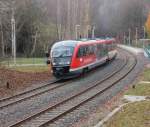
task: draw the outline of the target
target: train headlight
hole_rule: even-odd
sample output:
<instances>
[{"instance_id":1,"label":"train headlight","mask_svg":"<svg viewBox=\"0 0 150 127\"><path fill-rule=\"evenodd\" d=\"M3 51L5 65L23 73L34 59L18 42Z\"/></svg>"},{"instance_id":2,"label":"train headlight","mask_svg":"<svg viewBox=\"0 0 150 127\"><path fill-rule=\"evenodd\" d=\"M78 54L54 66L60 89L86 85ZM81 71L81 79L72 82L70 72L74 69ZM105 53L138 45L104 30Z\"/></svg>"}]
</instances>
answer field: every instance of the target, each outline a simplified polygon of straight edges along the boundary
<instances>
[{"instance_id":1,"label":"train headlight","mask_svg":"<svg viewBox=\"0 0 150 127\"><path fill-rule=\"evenodd\" d=\"M63 62L59 62L59 65L63 65L64 63Z\"/></svg>"},{"instance_id":2,"label":"train headlight","mask_svg":"<svg viewBox=\"0 0 150 127\"><path fill-rule=\"evenodd\" d=\"M56 65L56 63L53 63L53 65Z\"/></svg>"},{"instance_id":3,"label":"train headlight","mask_svg":"<svg viewBox=\"0 0 150 127\"><path fill-rule=\"evenodd\" d=\"M69 61L67 62L68 66L71 62Z\"/></svg>"},{"instance_id":4,"label":"train headlight","mask_svg":"<svg viewBox=\"0 0 150 127\"><path fill-rule=\"evenodd\" d=\"M52 60L52 63L54 66L59 65L57 66L62 65L70 65L71 63L71 58L55 58Z\"/></svg>"},{"instance_id":5,"label":"train headlight","mask_svg":"<svg viewBox=\"0 0 150 127\"><path fill-rule=\"evenodd\" d=\"M59 65L69 65L70 63L70 61L62 61L64 62L59 62Z\"/></svg>"}]
</instances>

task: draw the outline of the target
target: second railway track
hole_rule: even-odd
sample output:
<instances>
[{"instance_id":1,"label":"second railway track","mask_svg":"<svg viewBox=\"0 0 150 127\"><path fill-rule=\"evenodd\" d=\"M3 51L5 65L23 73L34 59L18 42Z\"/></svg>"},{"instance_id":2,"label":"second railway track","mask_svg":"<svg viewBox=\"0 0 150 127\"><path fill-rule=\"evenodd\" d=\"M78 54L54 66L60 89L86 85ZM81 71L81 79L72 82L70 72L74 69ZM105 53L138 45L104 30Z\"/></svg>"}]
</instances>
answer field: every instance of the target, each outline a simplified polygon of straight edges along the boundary
<instances>
[{"instance_id":1,"label":"second railway track","mask_svg":"<svg viewBox=\"0 0 150 127\"><path fill-rule=\"evenodd\" d=\"M101 94L103 93L127 76L134 68L135 67L137 62L136 58L132 56L132 57L126 59L126 61L124 65L123 65L117 70L103 79L103 80L96 82L93 83L93 85L83 90L82 90L75 94L69 97L68 97L54 105L47 108L20 121L14 124L9 126L10 127L17 127L21 126L32 127L41 127L46 126L52 123L63 116L79 107L85 103L96 97L96 96Z\"/></svg>"},{"instance_id":2,"label":"second railway track","mask_svg":"<svg viewBox=\"0 0 150 127\"><path fill-rule=\"evenodd\" d=\"M55 80L51 81L51 82L39 87L33 89L19 94L15 95L14 96L5 98L0 100L0 109L2 109L14 104L24 101L38 95L42 94L51 90L54 90L55 89L63 86L66 85L65 83L53 86L51 85L59 81L61 80Z\"/></svg>"}]
</instances>

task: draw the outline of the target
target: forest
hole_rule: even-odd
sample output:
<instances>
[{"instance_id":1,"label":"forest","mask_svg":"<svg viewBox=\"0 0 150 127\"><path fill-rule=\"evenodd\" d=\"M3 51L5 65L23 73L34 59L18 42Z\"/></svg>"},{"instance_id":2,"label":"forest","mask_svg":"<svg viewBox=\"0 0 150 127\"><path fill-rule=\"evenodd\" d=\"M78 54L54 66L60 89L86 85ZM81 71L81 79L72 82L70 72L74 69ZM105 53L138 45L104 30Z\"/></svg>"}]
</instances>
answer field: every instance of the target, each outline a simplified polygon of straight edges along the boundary
<instances>
[{"instance_id":1,"label":"forest","mask_svg":"<svg viewBox=\"0 0 150 127\"><path fill-rule=\"evenodd\" d=\"M148 34L150 33L149 30L148 20L150 8L150 2L147 0L0 0L0 57L12 57L12 39L15 35L17 57L44 57L45 53L51 46L54 42L61 40L68 40L81 38L91 38L93 28L95 31L95 37L103 37L109 36L117 38L121 40L124 35L128 36L128 31L131 30L131 38L134 39L136 30L138 30L138 38L143 38L144 34L143 35L145 26ZM15 32L13 31L15 27Z\"/></svg>"}]
</instances>

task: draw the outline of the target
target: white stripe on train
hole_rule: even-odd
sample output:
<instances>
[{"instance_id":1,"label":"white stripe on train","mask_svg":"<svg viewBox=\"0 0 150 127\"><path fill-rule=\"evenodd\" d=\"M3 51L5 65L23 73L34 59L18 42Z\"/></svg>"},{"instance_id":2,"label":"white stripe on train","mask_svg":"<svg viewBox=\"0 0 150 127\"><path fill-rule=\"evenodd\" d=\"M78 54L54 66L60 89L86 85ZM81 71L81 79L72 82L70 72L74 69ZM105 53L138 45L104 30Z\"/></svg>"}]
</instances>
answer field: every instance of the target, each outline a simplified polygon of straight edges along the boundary
<instances>
[{"instance_id":1,"label":"white stripe on train","mask_svg":"<svg viewBox=\"0 0 150 127\"><path fill-rule=\"evenodd\" d=\"M117 50L116 50L109 52L109 56L106 56L102 58L99 60L97 60L93 63L80 67L73 69L68 70L71 72L72 72L76 71L81 70L88 67L90 69L91 69L104 63L105 63L108 58L111 59L117 54Z\"/></svg>"}]
</instances>

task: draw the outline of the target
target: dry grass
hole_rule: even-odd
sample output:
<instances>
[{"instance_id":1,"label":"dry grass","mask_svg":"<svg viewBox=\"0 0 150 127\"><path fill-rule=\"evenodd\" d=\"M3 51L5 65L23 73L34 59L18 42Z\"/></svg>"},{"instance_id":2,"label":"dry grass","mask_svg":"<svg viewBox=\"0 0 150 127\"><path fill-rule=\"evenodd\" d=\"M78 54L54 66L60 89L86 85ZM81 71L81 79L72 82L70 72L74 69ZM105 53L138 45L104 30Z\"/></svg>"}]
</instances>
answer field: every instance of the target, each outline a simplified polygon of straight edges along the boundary
<instances>
[{"instance_id":1,"label":"dry grass","mask_svg":"<svg viewBox=\"0 0 150 127\"><path fill-rule=\"evenodd\" d=\"M143 80L146 81L150 81L150 69L148 68L146 68L143 74Z\"/></svg>"},{"instance_id":2,"label":"dry grass","mask_svg":"<svg viewBox=\"0 0 150 127\"><path fill-rule=\"evenodd\" d=\"M150 96L150 84L138 84L138 86L137 84L133 90L133 88L128 90L125 94L130 95L144 96Z\"/></svg>"},{"instance_id":3,"label":"dry grass","mask_svg":"<svg viewBox=\"0 0 150 127\"><path fill-rule=\"evenodd\" d=\"M126 106L111 119L103 126L106 127L150 127L150 101L145 101L141 102L137 102L133 104L130 104ZM125 94L131 95L144 96L150 96L150 84L146 84L140 83L137 85L135 85L135 88L132 88L128 90ZM150 81L150 69L147 68L143 73L142 78L143 76L142 80L146 81Z\"/></svg>"},{"instance_id":4,"label":"dry grass","mask_svg":"<svg viewBox=\"0 0 150 127\"><path fill-rule=\"evenodd\" d=\"M48 72L48 70L50 74L50 67L46 66L28 66L26 67L14 67L9 69L14 70L21 72L29 72L33 73L44 72Z\"/></svg>"},{"instance_id":5,"label":"dry grass","mask_svg":"<svg viewBox=\"0 0 150 127\"><path fill-rule=\"evenodd\" d=\"M2 98L6 96L11 96L15 94L17 93L15 92L21 91L29 87L32 87L32 85L37 84L37 83L49 80L53 77L52 76L50 72L47 71L49 70L43 72L39 72L39 68L38 67L36 72L34 69L34 73L28 72L22 72L14 70L12 70L5 68L0 68L0 98ZM8 82L10 87L9 90L6 86L6 85ZM24 70L27 71L27 68ZM31 69L28 70L31 71ZM32 70L33 72L33 67Z\"/></svg>"},{"instance_id":6,"label":"dry grass","mask_svg":"<svg viewBox=\"0 0 150 127\"><path fill-rule=\"evenodd\" d=\"M135 87L133 90L132 88L128 90L125 94L130 95L146 96L150 96L150 84L138 83L140 84L135 85ZM150 69L146 68L144 72L143 73L142 77L144 78L141 78L145 81L150 81Z\"/></svg>"},{"instance_id":7,"label":"dry grass","mask_svg":"<svg viewBox=\"0 0 150 127\"><path fill-rule=\"evenodd\" d=\"M20 65L23 64L45 64L46 62L45 58L16 58L16 63ZM6 65L13 65L14 63L13 59L5 59L7 60L3 60L1 63L1 64Z\"/></svg>"},{"instance_id":8,"label":"dry grass","mask_svg":"<svg viewBox=\"0 0 150 127\"><path fill-rule=\"evenodd\" d=\"M144 102L137 102L133 104L130 104L126 106L118 113L107 123L103 126L106 127L150 127L150 102L146 101L142 101Z\"/></svg>"}]
</instances>

